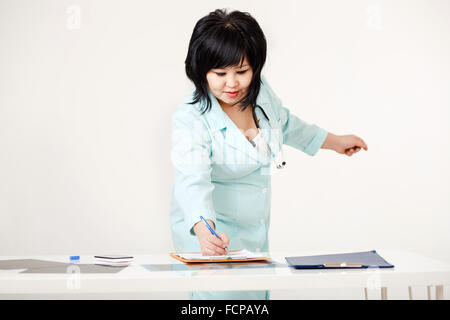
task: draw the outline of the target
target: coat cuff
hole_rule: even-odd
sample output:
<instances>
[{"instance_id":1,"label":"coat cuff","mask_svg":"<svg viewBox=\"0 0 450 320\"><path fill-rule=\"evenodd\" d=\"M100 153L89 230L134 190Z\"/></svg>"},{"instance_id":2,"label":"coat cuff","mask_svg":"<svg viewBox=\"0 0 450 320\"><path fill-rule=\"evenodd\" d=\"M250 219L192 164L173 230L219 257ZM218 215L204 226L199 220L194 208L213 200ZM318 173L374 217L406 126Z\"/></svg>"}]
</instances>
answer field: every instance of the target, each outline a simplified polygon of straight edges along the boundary
<instances>
[{"instance_id":1,"label":"coat cuff","mask_svg":"<svg viewBox=\"0 0 450 320\"><path fill-rule=\"evenodd\" d=\"M203 216L204 219L213 221L216 226L217 224L215 215L209 212L206 212L201 214L195 215L185 220L186 223L189 230L190 235L196 236L195 235L193 228L196 223L200 222L205 223L201 220L200 216Z\"/></svg>"},{"instance_id":2,"label":"coat cuff","mask_svg":"<svg viewBox=\"0 0 450 320\"><path fill-rule=\"evenodd\" d=\"M328 132L320 128L318 128L318 132L305 150L304 152L312 156L314 156L318 151L321 147L327 138Z\"/></svg>"}]
</instances>

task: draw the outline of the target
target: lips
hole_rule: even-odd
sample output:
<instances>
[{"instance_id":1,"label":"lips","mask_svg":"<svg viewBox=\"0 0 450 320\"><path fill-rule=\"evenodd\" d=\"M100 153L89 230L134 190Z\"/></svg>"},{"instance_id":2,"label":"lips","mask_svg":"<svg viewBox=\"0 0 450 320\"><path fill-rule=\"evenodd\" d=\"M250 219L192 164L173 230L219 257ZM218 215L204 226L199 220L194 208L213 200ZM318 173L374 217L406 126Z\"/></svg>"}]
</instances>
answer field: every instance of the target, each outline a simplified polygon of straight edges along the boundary
<instances>
[{"instance_id":1,"label":"lips","mask_svg":"<svg viewBox=\"0 0 450 320\"><path fill-rule=\"evenodd\" d=\"M229 92L225 92L230 98L234 98L238 95L239 91L227 91Z\"/></svg>"}]
</instances>

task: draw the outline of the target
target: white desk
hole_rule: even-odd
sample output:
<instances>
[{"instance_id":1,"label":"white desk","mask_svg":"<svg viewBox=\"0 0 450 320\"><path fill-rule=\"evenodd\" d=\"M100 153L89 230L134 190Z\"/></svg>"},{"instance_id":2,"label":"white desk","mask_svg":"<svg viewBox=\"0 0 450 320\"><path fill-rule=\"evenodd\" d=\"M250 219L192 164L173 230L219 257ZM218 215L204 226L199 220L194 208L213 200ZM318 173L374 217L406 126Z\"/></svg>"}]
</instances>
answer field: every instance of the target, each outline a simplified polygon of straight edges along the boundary
<instances>
[{"instance_id":1,"label":"white desk","mask_svg":"<svg viewBox=\"0 0 450 320\"><path fill-rule=\"evenodd\" d=\"M412 252L376 251L389 262L396 266L392 269L364 269L300 270L287 267L284 256L323 254L323 252L297 252L273 253L269 256L278 264L269 267L253 266L249 267L231 266L219 270L208 264L189 267L167 255L135 255L135 261L129 266L116 273L82 273L75 264L66 269L66 273L20 273L25 270L0 270L0 296L22 294L26 295L55 294L133 293L175 291L232 290L275 290L317 288L358 288L381 289L382 298L387 298L386 289L391 286L436 286L436 299L443 299L443 285L450 285L450 264L435 260ZM68 263L68 256L0 256L0 260L15 259L35 259ZM81 256L79 264L94 264L93 256ZM142 265L152 266L147 268Z\"/></svg>"}]
</instances>

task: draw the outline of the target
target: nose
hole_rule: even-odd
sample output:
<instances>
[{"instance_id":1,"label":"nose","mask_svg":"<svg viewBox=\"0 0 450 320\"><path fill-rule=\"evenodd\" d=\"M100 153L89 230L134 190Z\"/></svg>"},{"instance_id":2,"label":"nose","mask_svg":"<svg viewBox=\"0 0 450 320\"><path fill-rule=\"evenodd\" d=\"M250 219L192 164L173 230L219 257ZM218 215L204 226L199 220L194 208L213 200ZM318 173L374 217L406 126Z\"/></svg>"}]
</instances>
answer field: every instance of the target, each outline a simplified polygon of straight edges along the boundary
<instances>
[{"instance_id":1,"label":"nose","mask_svg":"<svg viewBox=\"0 0 450 320\"><path fill-rule=\"evenodd\" d=\"M239 84L235 76L236 75L230 74L228 76L227 74L226 85L229 88L236 88L238 85Z\"/></svg>"}]
</instances>

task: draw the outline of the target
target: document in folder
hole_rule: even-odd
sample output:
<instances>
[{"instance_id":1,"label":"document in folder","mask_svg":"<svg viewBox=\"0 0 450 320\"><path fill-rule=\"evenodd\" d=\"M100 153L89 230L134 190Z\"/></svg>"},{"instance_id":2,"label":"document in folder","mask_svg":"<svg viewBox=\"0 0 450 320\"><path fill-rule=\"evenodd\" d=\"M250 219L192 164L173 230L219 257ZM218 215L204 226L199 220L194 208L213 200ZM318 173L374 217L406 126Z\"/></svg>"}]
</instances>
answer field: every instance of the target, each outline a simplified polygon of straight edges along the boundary
<instances>
[{"instance_id":1,"label":"document in folder","mask_svg":"<svg viewBox=\"0 0 450 320\"><path fill-rule=\"evenodd\" d=\"M391 268L395 265L390 264L375 252L377 251L373 250L372 251L364 252L347 253L309 256L287 257L285 258L289 266L300 269L306 269L327 268L331 269L350 268Z\"/></svg>"},{"instance_id":2,"label":"document in folder","mask_svg":"<svg viewBox=\"0 0 450 320\"><path fill-rule=\"evenodd\" d=\"M200 263L215 262L213 263L222 262L246 262L267 260L271 258L264 255L258 253L254 253L244 249L245 250L240 250L230 251L227 255L213 256L205 256L200 253L171 253L170 255L176 259L183 262L190 263Z\"/></svg>"}]
</instances>

